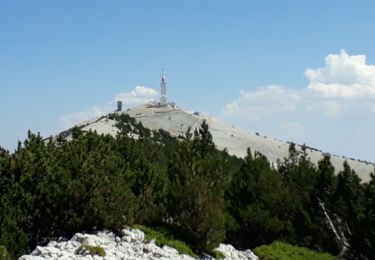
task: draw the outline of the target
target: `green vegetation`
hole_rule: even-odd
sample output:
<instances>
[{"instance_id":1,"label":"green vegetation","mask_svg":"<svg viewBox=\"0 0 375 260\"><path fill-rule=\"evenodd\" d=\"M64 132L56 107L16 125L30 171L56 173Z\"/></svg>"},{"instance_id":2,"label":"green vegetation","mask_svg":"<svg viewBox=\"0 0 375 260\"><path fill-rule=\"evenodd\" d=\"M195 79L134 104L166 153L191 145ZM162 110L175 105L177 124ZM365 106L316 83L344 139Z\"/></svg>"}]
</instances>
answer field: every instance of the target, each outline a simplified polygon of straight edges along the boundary
<instances>
[{"instance_id":1,"label":"green vegetation","mask_svg":"<svg viewBox=\"0 0 375 260\"><path fill-rule=\"evenodd\" d=\"M0 259L5 260L11 260L11 257L5 247L0 245Z\"/></svg>"},{"instance_id":2,"label":"green vegetation","mask_svg":"<svg viewBox=\"0 0 375 260\"><path fill-rule=\"evenodd\" d=\"M307 259L322 260L335 260L336 258L331 255L327 253L318 253L314 251L302 247L294 246L284 243L280 242L275 242L269 245L265 245L258 247L254 249L254 253L262 260L303 260Z\"/></svg>"},{"instance_id":3,"label":"green vegetation","mask_svg":"<svg viewBox=\"0 0 375 260\"><path fill-rule=\"evenodd\" d=\"M102 257L106 256L106 252L105 251L102 247L98 246L82 245L79 247L78 247L75 253L77 254L81 254L83 252L87 251L89 254L94 255L102 256Z\"/></svg>"},{"instance_id":4,"label":"green vegetation","mask_svg":"<svg viewBox=\"0 0 375 260\"><path fill-rule=\"evenodd\" d=\"M365 259L371 259L375 250L375 174L369 183L363 184L346 162L343 170L336 176L329 155L325 155L316 166L311 163L304 149L300 150L291 143L288 157L279 161L277 168L272 167L265 156L249 149L246 158L238 158L216 149L207 125L204 121L199 129L176 140L164 131L150 131L127 115L109 115L121 130L115 138L108 135L99 135L94 132L83 132L77 127L71 129L58 138L45 140L40 135L29 132L26 140L12 153L0 148L0 245L4 245L13 259L32 250L37 245L60 236L69 237L78 232L107 229L115 231L135 223L157 228L157 232L144 229L149 238L154 237L157 243L171 246L186 254L210 252L222 242L229 243L238 248L253 248L278 240L304 247L320 252L328 252L333 255L343 252L345 259L354 259L359 256ZM348 240L350 247L345 251L335 237L327 222L322 205L334 224ZM63 137L70 133L73 139L68 141ZM136 134L137 140L130 137Z\"/></svg>"},{"instance_id":5,"label":"green vegetation","mask_svg":"<svg viewBox=\"0 0 375 260\"><path fill-rule=\"evenodd\" d=\"M225 257L224 253L218 250L212 250L210 255L216 259L224 259Z\"/></svg>"},{"instance_id":6,"label":"green vegetation","mask_svg":"<svg viewBox=\"0 0 375 260\"><path fill-rule=\"evenodd\" d=\"M145 239L148 240L155 240L156 245L161 246L165 245L176 249L179 253L189 255L196 258L199 257L193 251L189 245L182 241L175 239L173 235L165 229L162 228L158 230L154 229L141 225L134 225L134 228L142 230L145 234Z\"/></svg>"}]
</instances>

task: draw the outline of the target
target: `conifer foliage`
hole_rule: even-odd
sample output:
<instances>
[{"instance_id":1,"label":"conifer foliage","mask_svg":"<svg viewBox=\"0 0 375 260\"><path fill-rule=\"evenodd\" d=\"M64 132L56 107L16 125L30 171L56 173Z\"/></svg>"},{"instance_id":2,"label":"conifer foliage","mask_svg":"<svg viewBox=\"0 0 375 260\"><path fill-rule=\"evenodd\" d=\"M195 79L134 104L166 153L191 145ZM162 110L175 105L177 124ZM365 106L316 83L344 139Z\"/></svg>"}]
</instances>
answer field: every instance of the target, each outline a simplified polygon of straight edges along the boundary
<instances>
[{"instance_id":1,"label":"conifer foliage","mask_svg":"<svg viewBox=\"0 0 375 260\"><path fill-rule=\"evenodd\" d=\"M168 169L171 184L170 203L170 211L171 223L196 249L206 251L211 250L221 242L225 236L225 227L224 214L225 210L224 195L228 172L226 168L226 159L227 155L225 151L218 151L215 147L206 122L203 122L200 129L194 132L193 138L188 132L186 139L179 143L170 163Z\"/></svg>"},{"instance_id":2,"label":"conifer foliage","mask_svg":"<svg viewBox=\"0 0 375 260\"><path fill-rule=\"evenodd\" d=\"M343 170L337 176L327 153L315 167L307 156L307 148L291 144L289 156L283 160L274 168L265 156L249 149L246 157L242 159L231 156L225 151L219 151L215 146L207 123L203 122L199 128L178 139L172 137L166 132L146 129L129 116L112 114L109 118L117 121L117 126L120 130L116 137L89 132L83 132L77 127L67 131L63 135L71 134L70 141L61 136L56 138L44 139L38 134L28 133L27 139L12 153L0 148L0 247L14 258L29 252L33 248L61 236L69 237L76 232L90 232L99 229L109 229L116 231L126 225L140 224L168 229L176 237L190 244L196 253L209 252L221 242L226 242L240 248L252 248L278 240L341 256L347 259L372 259L375 248L375 176L370 183L363 184L346 162ZM332 226L340 233L341 241L334 233Z\"/></svg>"}]
</instances>

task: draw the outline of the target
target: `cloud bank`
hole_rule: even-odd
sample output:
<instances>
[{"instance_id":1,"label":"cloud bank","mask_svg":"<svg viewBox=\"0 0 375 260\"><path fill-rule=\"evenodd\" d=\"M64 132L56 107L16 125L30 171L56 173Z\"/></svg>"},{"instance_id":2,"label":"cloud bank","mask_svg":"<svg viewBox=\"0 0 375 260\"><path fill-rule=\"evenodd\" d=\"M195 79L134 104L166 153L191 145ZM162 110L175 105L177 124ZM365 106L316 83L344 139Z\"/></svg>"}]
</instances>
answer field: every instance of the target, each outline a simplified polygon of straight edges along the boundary
<instances>
[{"instance_id":1,"label":"cloud bank","mask_svg":"<svg viewBox=\"0 0 375 260\"><path fill-rule=\"evenodd\" d=\"M137 86L129 92L120 93L115 96L112 101L110 101L103 105L99 106L93 106L84 111L79 112L65 115L60 118L64 128L69 128L73 126L83 122L106 114L112 111L116 108L116 102L120 100L123 102L123 108L132 107L141 105L158 98L159 94L155 89L143 86Z\"/></svg>"},{"instance_id":2,"label":"cloud bank","mask_svg":"<svg viewBox=\"0 0 375 260\"><path fill-rule=\"evenodd\" d=\"M366 64L366 55L350 55L342 49L339 54L330 54L325 59L325 64L322 68L307 69L304 74L308 81L307 87L296 89L275 85L267 86L248 91L241 92L238 98L226 104L223 109L221 117L225 120L242 127L248 128L276 138L308 144L336 154L356 157L375 162L374 151L365 148L370 144L375 148L375 139L371 133L375 130L375 72L375 66Z\"/></svg>"},{"instance_id":3,"label":"cloud bank","mask_svg":"<svg viewBox=\"0 0 375 260\"><path fill-rule=\"evenodd\" d=\"M367 96L375 97L375 66L366 64L366 55L349 55L343 50L338 54L334 54L328 55L325 59L326 67L315 69L306 69L305 74L310 83L308 87L309 88L330 97L356 98L361 97L369 97Z\"/></svg>"}]
</instances>

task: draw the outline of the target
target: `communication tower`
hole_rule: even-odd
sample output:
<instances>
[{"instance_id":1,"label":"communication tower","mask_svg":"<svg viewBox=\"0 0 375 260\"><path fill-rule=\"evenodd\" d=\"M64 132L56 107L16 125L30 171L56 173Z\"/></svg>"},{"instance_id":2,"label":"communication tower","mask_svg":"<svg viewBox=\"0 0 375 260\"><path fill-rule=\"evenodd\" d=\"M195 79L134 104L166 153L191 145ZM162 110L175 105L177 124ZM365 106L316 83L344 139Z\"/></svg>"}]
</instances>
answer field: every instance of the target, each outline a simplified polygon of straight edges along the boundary
<instances>
[{"instance_id":1,"label":"communication tower","mask_svg":"<svg viewBox=\"0 0 375 260\"><path fill-rule=\"evenodd\" d=\"M167 101L166 86L167 88L166 83L166 78L164 72L164 70L163 69L162 74L160 86L160 106L165 106L167 105Z\"/></svg>"}]
</instances>

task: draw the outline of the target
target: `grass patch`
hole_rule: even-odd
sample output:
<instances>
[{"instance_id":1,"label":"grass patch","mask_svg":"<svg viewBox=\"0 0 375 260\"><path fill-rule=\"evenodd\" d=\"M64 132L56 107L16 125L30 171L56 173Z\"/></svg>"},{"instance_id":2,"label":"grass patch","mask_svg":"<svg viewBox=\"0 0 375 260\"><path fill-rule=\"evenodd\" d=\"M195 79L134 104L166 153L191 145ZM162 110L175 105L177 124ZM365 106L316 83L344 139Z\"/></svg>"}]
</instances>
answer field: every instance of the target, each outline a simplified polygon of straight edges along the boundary
<instances>
[{"instance_id":1,"label":"grass patch","mask_svg":"<svg viewBox=\"0 0 375 260\"><path fill-rule=\"evenodd\" d=\"M309 249L303 247L293 246L285 243L279 242L274 242L269 245L263 245L258 247L253 250L256 255L258 256L260 260L302 260L306 259L323 260L335 260L335 257L327 253L319 253Z\"/></svg>"},{"instance_id":2,"label":"grass patch","mask_svg":"<svg viewBox=\"0 0 375 260\"><path fill-rule=\"evenodd\" d=\"M106 252L105 251L102 247L98 246L81 245L80 248L79 246L75 252L75 254L79 254L83 252L84 251L88 251L91 255L95 255L102 256L102 257L106 256Z\"/></svg>"},{"instance_id":3,"label":"grass patch","mask_svg":"<svg viewBox=\"0 0 375 260\"><path fill-rule=\"evenodd\" d=\"M179 240L175 239L172 234L165 229L161 228L156 229L152 229L142 225L135 225L132 227L144 231L146 240L150 240L154 239L156 244L156 245L161 246L165 245L176 249L179 253L189 255L195 258L198 258L198 255L194 253L190 246L184 242Z\"/></svg>"},{"instance_id":4,"label":"grass patch","mask_svg":"<svg viewBox=\"0 0 375 260\"><path fill-rule=\"evenodd\" d=\"M225 257L224 253L218 250L212 250L210 254L210 255L216 259L224 259Z\"/></svg>"}]
</instances>

